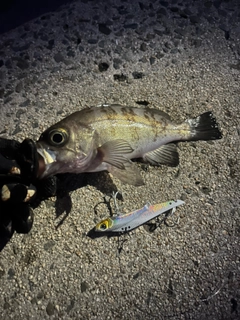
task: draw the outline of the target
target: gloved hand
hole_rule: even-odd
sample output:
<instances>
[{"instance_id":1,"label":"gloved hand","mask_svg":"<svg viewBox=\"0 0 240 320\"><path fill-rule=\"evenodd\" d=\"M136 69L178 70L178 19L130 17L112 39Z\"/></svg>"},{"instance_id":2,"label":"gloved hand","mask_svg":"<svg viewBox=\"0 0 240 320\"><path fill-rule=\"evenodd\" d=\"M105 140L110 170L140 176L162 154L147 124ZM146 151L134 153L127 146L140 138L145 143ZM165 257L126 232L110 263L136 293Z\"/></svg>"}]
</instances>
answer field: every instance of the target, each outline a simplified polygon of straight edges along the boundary
<instances>
[{"instance_id":1,"label":"gloved hand","mask_svg":"<svg viewBox=\"0 0 240 320\"><path fill-rule=\"evenodd\" d=\"M37 180L36 176L38 169L38 157L35 143L30 139L26 139L21 143L14 140L11 140L0 138L0 236L5 236L10 237L14 231L14 230L19 233L27 233L31 230L34 216L32 207L35 207L43 199L56 194L56 178L54 177L44 180Z\"/></svg>"}]
</instances>

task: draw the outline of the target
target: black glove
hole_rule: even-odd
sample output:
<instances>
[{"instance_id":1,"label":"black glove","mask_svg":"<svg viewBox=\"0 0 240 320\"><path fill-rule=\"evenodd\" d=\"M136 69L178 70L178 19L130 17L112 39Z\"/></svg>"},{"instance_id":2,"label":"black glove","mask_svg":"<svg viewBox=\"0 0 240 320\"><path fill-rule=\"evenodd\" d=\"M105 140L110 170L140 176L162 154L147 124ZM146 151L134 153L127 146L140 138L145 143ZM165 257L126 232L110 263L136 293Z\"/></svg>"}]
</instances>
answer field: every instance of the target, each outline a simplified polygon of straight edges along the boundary
<instances>
[{"instance_id":1,"label":"black glove","mask_svg":"<svg viewBox=\"0 0 240 320\"><path fill-rule=\"evenodd\" d=\"M14 140L11 140L0 138L0 235L10 237L14 231L14 230L19 233L27 233L31 230L33 222L33 211L32 207L36 207L42 199L45 199L56 194L56 178L54 177L44 180L39 180L36 178L38 169L38 156L35 144L31 139L26 139L21 143Z\"/></svg>"}]
</instances>

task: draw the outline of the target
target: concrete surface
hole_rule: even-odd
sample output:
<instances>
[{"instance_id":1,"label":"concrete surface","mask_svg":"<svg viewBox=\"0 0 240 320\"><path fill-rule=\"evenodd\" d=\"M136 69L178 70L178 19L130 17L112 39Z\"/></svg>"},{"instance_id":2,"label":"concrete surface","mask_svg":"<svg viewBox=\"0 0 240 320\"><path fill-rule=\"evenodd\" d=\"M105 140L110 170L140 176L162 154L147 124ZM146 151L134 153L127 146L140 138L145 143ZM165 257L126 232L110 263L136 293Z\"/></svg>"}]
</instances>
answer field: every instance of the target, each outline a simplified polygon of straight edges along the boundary
<instances>
[{"instance_id":1,"label":"concrete surface","mask_svg":"<svg viewBox=\"0 0 240 320\"><path fill-rule=\"evenodd\" d=\"M35 221L31 232L26 235L15 234L0 253L0 319L212 319L240 319L240 272L239 245L240 239L239 158L240 114L239 110L240 82L240 13L238 1L129 1L91 1L83 0L68 4L57 10L43 15L0 36L0 96L1 136L22 141L26 136L36 140L44 129L69 114L84 107L108 102L143 107L139 102L149 103L149 107L158 108L168 113L174 121L181 121L209 110L213 111L223 132L223 140L211 142L179 143L180 165L176 168L157 168L150 166L141 172L146 184L138 188L123 184L104 173L92 174L66 178L66 194L43 202L35 211ZM150 234L143 226L130 234L119 238L101 238L93 240L85 235L100 219L110 215L105 205L100 203L96 214L93 208L102 201L105 193L110 192L116 188L124 193L124 201L119 203L125 212L139 208L148 201L155 203L171 199L182 199L186 203L176 211L180 218L179 224L173 228L162 225ZM88 185L80 188L82 178Z\"/></svg>"}]
</instances>

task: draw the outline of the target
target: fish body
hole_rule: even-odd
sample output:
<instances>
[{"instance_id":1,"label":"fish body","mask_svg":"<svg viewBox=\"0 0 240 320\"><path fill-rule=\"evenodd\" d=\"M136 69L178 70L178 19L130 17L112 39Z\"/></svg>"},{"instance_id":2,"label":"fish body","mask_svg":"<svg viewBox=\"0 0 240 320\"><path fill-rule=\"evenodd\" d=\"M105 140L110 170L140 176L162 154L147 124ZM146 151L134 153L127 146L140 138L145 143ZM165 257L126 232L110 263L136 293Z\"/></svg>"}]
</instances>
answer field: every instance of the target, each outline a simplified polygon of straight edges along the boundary
<instances>
[{"instance_id":1,"label":"fish body","mask_svg":"<svg viewBox=\"0 0 240 320\"><path fill-rule=\"evenodd\" d=\"M100 236L113 234L124 233L132 230L157 217L165 212L184 204L183 200L171 201L173 200L153 205L147 204L142 208L123 215L120 215L105 219L98 223L93 229L89 231L88 236L92 237L92 238Z\"/></svg>"},{"instance_id":2,"label":"fish body","mask_svg":"<svg viewBox=\"0 0 240 320\"><path fill-rule=\"evenodd\" d=\"M124 182L136 185L144 184L136 166L129 160L137 158L141 158L145 161L154 165L164 164L172 166L176 166L179 161L176 145L170 142L201 140L212 140L221 138L221 133L218 128L216 121L211 112L207 112L194 119L190 119L180 124L173 124L166 113L156 109L127 107L119 105L109 105L105 106L87 108L72 114L49 128L42 134L37 142L37 149L41 159L40 163L39 178L43 178L55 174L69 172L75 173L88 172L94 172L106 170L110 172Z\"/></svg>"}]
</instances>

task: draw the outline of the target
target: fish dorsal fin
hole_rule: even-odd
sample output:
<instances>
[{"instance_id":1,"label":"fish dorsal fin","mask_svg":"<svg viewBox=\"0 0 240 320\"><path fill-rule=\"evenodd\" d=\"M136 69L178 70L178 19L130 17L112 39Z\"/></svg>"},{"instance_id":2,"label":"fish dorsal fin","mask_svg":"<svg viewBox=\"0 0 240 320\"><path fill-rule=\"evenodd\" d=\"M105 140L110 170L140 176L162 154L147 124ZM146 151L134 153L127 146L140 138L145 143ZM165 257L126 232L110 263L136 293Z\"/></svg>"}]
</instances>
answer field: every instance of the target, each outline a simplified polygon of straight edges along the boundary
<instances>
[{"instance_id":1,"label":"fish dorsal fin","mask_svg":"<svg viewBox=\"0 0 240 320\"><path fill-rule=\"evenodd\" d=\"M161 110L157 109L146 108L149 112L153 112L151 111L154 110L154 113L159 115L159 116L164 118L170 121L171 121L171 119L169 115L165 112Z\"/></svg>"},{"instance_id":2,"label":"fish dorsal fin","mask_svg":"<svg viewBox=\"0 0 240 320\"><path fill-rule=\"evenodd\" d=\"M176 145L174 144L169 144L159 147L159 148L147 153L143 156L143 160L153 165L158 165L177 166L179 163L179 157Z\"/></svg>"},{"instance_id":3,"label":"fish dorsal fin","mask_svg":"<svg viewBox=\"0 0 240 320\"><path fill-rule=\"evenodd\" d=\"M129 160L130 161L125 162L124 165L124 169L121 169L115 166L111 166L111 164L108 168L108 171L114 176L120 180L124 183L136 186L139 186L144 185L144 182L136 165Z\"/></svg>"},{"instance_id":4,"label":"fish dorsal fin","mask_svg":"<svg viewBox=\"0 0 240 320\"><path fill-rule=\"evenodd\" d=\"M125 164L127 160L128 161L124 155L127 154L132 153L133 151L132 147L130 146L128 142L122 139L117 139L115 140L109 141L105 143L99 148L98 147L98 151L102 153L103 156L102 161L106 162L120 169L125 169L124 162Z\"/></svg>"}]
</instances>

